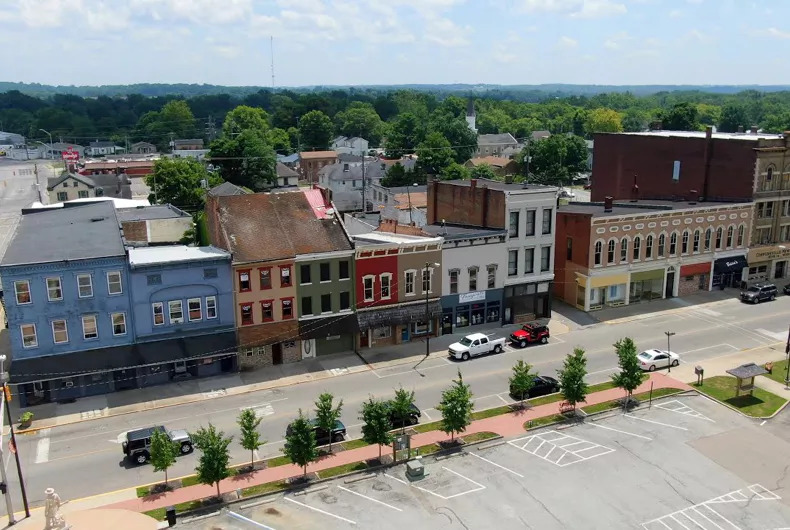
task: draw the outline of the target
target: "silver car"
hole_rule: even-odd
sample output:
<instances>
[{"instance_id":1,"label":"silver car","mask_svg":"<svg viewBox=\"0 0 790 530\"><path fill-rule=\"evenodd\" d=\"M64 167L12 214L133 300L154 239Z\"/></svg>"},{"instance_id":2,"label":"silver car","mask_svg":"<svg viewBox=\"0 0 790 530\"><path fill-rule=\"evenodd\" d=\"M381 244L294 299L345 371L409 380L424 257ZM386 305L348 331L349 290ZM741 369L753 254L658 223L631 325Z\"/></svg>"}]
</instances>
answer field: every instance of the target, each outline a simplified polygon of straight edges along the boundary
<instances>
[{"instance_id":1,"label":"silver car","mask_svg":"<svg viewBox=\"0 0 790 530\"><path fill-rule=\"evenodd\" d=\"M642 352L637 356L642 370L654 372L657 368L664 368L670 366L679 366L680 359L678 355L670 351L651 349Z\"/></svg>"}]
</instances>

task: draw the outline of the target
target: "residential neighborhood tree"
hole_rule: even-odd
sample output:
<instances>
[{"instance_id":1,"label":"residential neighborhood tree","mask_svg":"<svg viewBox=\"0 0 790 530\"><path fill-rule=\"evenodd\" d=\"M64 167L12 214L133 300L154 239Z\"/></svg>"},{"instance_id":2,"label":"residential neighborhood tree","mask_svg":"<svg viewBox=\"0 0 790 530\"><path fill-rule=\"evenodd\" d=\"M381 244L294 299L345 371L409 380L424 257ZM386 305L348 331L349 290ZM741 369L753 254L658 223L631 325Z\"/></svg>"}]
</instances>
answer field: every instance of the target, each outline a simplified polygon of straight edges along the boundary
<instances>
[{"instance_id":1,"label":"residential neighborhood tree","mask_svg":"<svg viewBox=\"0 0 790 530\"><path fill-rule=\"evenodd\" d=\"M585 400L588 392L588 386L585 380L587 373L585 351L578 347L574 349L572 354L568 354L563 363L563 368L557 371L563 397L575 410L577 404Z\"/></svg>"},{"instance_id":2,"label":"residential neighborhood tree","mask_svg":"<svg viewBox=\"0 0 790 530\"><path fill-rule=\"evenodd\" d=\"M406 424L412 413L412 409L414 405L415 397L415 392L406 390L402 386L396 390L394 399L390 401L389 405L392 417L400 423L402 428L402 434L405 430Z\"/></svg>"},{"instance_id":3,"label":"residential neighborhood tree","mask_svg":"<svg viewBox=\"0 0 790 530\"><path fill-rule=\"evenodd\" d=\"M441 430L446 433L451 435L451 440L454 440L455 433L462 433L471 422L471 415L474 408L470 386L464 383L461 373L459 369L457 379L453 380L453 384L442 392L441 402L437 407L442 416Z\"/></svg>"},{"instance_id":4,"label":"residential neighborhood tree","mask_svg":"<svg viewBox=\"0 0 790 530\"><path fill-rule=\"evenodd\" d=\"M722 132L736 132L739 126L743 126L745 129L749 127L746 109L741 105L732 103L728 103L721 108L721 115L718 129Z\"/></svg>"},{"instance_id":5,"label":"residential neighborhood tree","mask_svg":"<svg viewBox=\"0 0 790 530\"><path fill-rule=\"evenodd\" d=\"M336 424L340 417L343 403L342 398L335 406L334 401L334 396L329 393L325 392L320 394L315 404L316 423L318 427L327 432L332 433ZM332 437L330 435L329 452L332 453Z\"/></svg>"},{"instance_id":6,"label":"residential neighborhood tree","mask_svg":"<svg viewBox=\"0 0 790 530\"><path fill-rule=\"evenodd\" d=\"M621 132L623 129L621 114L614 110L607 108L597 108L588 112L584 119L584 130L588 137L595 133L606 132Z\"/></svg>"},{"instance_id":7,"label":"residential neighborhood tree","mask_svg":"<svg viewBox=\"0 0 790 530\"><path fill-rule=\"evenodd\" d=\"M422 171L430 175L437 175L443 172L449 165L453 163L454 153L450 143L441 133L433 132L427 135L424 141L419 144L416 151L418 162Z\"/></svg>"},{"instance_id":8,"label":"residential neighborhood tree","mask_svg":"<svg viewBox=\"0 0 790 530\"><path fill-rule=\"evenodd\" d=\"M370 103L358 102L352 102L345 111L338 112L335 117L335 121L337 133L350 137L361 137L367 139L371 145L378 145L380 139L379 134L381 130L382 120L374 108Z\"/></svg>"},{"instance_id":9,"label":"residential neighborhood tree","mask_svg":"<svg viewBox=\"0 0 790 530\"><path fill-rule=\"evenodd\" d=\"M165 488L168 484L168 469L176 462L176 458L180 451L179 444L170 439L167 433L156 428L151 435L150 458L151 463L155 472L163 471L165 474Z\"/></svg>"},{"instance_id":10,"label":"residential neighborhood tree","mask_svg":"<svg viewBox=\"0 0 790 530\"><path fill-rule=\"evenodd\" d=\"M204 180L208 189L222 183L222 178L215 174L208 172L203 164L192 158L162 158L154 162L154 169L152 174L145 177L146 184L152 190L148 198L149 202L159 204L171 204L182 209L195 210L201 209L204 203L206 190L201 186Z\"/></svg>"},{"instance_id":11,"label":"residential neighborhood tree","mask_svg":"<svg viewBox=\"0 0 790 530\"><path fill-rule=\"evenodd\" d=\"M614 345L618 358L618 365L621 371L611 376L613 383L618 387L623 389L626 393L626 399L624 403L624 408L628 407L634 390L641 384L644 379L644 374L640 368L637 356L637 349L633 340L629 336L617 341Z\"/></svg>"},{"instance_id":12,"label":"residential neighborhood tree","mask_svg":"<svg viewBox=\"0 0 790 530\"><path fill-rule=\"evenodd\" d=\"M667 130L694 131L699 129L698 110L696 106L687 102L675 104L671 109L663 110L657 115L661 122L662 129Z\"/></svg>"},{"instance_id":13,"label":"residential neighborhood tree","mask_svg":"<svg viewBox=\"0 0 790 530\"><path fill-rule=\"evenodd\" d=\"M532 181L543 184L566 185L575 174L586 170L587 154L586 143L583 138L577 136L557 135L552 136L530 143L529 151L530 161L530 177Z\"/></svg>"},{"instance_id":14,"label":"residential neighborhood tree","mask_svg":"<svg viewBox=\"0 0 790 530\"><path fill-rule=\"evenodd\" d=\"M383 401L375 399L371 396L362 406L360 419L364 422L362 428L362 440L371 445L375 444L379 446L379 460L381 460L383 445L389 445L392 441L392 436L390 432L394 426L390 423L388 405Z\"/></svg>"},{"instance_id":15,"label":"residential neighborhood tree","mask_svg":"<svg viewBox=\"0 0 790 530\"><path fill-rule=\"evenodd\" d=\"M467 180L471 178L471 174L468 168L460 164L454 162L443 170L440 176L440 180Z\"/></svg>"},{"instance_id":16,"label":"residential neighborhood tree","mask_svg":"<svg viewBox=\"0 0 790 530\"><path fill-rule=\"evenodd\" d=\"M477 165L470 170L470 178L479 179L484 179L497 180L498 178L494 171L490 165L485 163Z\"/></svg>"},{"instance_id":17,"label":"residential neighborhood tree","mask_svg":"<svg viewBox=\"0 0 790 530\"><path fill-rule=\"evenodd\" d=\"M299 408L298 416L290 425L286 433L285 442L283 449L284 455L288 457L291 462L303 468L304 477L306 477L308 464L318 459L319 454L317 448L317 444L315 432L312 424Z\"/></svg>"},{"instance_id":18,"label":"residential neighborhood tree","mask_svg":"<svg viewBox=\"0 0 790 530\"><path fill-rule=\"evenodd\" d=\"M262 417L257 416L256 412L252 409L247 408L242 410L237 420L240 430L240 443L243 448L251 452L251 460L250 471L254 470L254 452L267 442L261 439L260 434L257 430L262 420Z\"/></svg>"},{"instance_id":19,"label":"residential neighborhood tree","mask_svg":"<svg viewBox=\"0 0 790 530\"><path fill-rule=\"evenodd\" d=\"M222 131L224 135L231 137L245 130L253 130L264 136L268 133L271 128L269 124L270 116L262 109L245 105L241 105L236 107L227 114L223 123Z\"/></svg>"},{"instance_id":20,"label":"residential neighborhood tree","mask_svg":"<svg viewBox=\"0 0 790 530\"><path fill-rule=\"evenodd\" d=\"M534 385L536 374L531 372L532 366L520 358L513 367L511 376L509 379L509 389L512 396L518 398L521 402L521 407L523 408L525 399L528 397L530 391Z\"/></svg>"},{"instance_id":21,"label":"residential neighborhood tree","mask_svg":"<svg viewBox=\"0 0 790 530\"><path fill-rule=\"evenodd\" d=\"M325 113L318 110L313 110L300 117L298 128L301 141L301 147L303 151L318 150L324 150L328 148L332 140L333 130L332 120Z\"/></svg>"},{"instance_id":22,"label":"residential neighborhood tree","mask_svg":"<svg viewBox=\"0 0 790 530\"><path fill-rule=\"evenodd\" d=\"M401 158L404 154L413 153L422 141L425 135L425 128L423 122L414 114L406 112L398 115L392 124L385 143L387 158Z\"/></svg>"},{"instance_id":23,"label":"residential neighborhood tree","mask_svg":"<svg viewBox=\"0 0 790 530\"><path fill-rule=\"evenodd\" d=\"M265 136L253 129L245 129L234 135L224 135L210 144L209 158L212 164L219 167L220 175L228 182L257 191L267 188L276 182L276 160L274 151L267 141Z\"/></svg>"},{"instance_id":24,"label":"residential neighborhood tree","mask_svg":"<svg viewBox=\"0 0 790 530\"><path fill-rule=\"evenodd\" d=\"M203 484L209 485L216 484L217 496L221 497L219 486L221 480L231 476L231 471L229 467L229 446L232 441L233 437L226 437L222 431L218 431L214 425L210 423L207 428L202 427L192 435L194 445L201 453L196 469L198 481Z\"/></svg>"}]
</instances>

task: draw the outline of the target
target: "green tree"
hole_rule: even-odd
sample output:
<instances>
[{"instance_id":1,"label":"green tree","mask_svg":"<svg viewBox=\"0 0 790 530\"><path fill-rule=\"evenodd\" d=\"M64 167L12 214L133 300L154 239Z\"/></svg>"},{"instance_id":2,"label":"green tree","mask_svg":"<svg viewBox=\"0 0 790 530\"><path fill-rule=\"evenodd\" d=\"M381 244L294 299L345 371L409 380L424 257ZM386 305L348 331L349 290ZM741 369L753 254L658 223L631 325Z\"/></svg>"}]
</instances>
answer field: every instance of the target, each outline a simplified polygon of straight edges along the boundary
<instances>
[{"instance_id":1,"label":"green tree","mask_svg":"<svg viewBox=\"0 0 790 530\"><path fill-rule=\"evenodd\" d=\"M306 151L315 150L324 150L328 148L332 139L333 131L333 126L329 116L322 112L317 110L313 110L303 115L300 119L298 128L300 136L302 149Z\"/></svg>"},{"instance_id":2,"label":"green tree","mask_svg":"<svg viewBox=\"0 0 790 530\"><path fill-rule=\"evenodd\" d=\"M268 132L267 137L268 142L276 153L284 155L288 155L292 153L293 149L290 136L287 131L279 128L273 128Z\"/></svg>"},{"instance_id":3,"label":"green tree","mask_svg":"<svg viewBox=\"0 0 790 530\"><path fill-rule=\"evenodd\" d=\"M335 117L336 128L338 133L350 137L361 137L367 139L371 145L377 145L380 140L380 136L382 120L372 105L368 103L358 102L352 102L346 110L338 113Z\"/></svg>"},{"instance_id":4,"label":"green tree","mask_svg":"<svg viewBox=\"0 0 790 530\"><path fill-rule=\"evenodd\" d=\"M530 168L532 179L542 184L567 185L573 175L586 170L587 154L586 143L582 137L556 134L529 144Z\"/></svg>"},{"instance_id":5,"label":"green tree","mask_svg":"<svg viewBox=\"0 0 790 530\"><path fill-rule=\"evenodd\" d=\"M454 162L443 170L440 176L441 180L468 180L471 178L471 174L468 168L460 164Z\"/></svg>"},{"instance_id":6,"label":"green tree","mask_svg":"<svg viewBox=\"0 0 790 530\"><path fill-rule=\"evenodd\" d=\"M719 122L718 129L723 132L736 132L739 126L743 126L745 131L749 126L747 114L745 108L741 105L733 103L728 103L721 108L721 117Z\"/></svg>"},{"instance_id":7,"label":"green tree","mask_svg":"<svg viewBox=\"0 0 790 530\"><path fill-rule=\"evenodd\" d=\"M389 418L389 408L387 403L370 397L368 401L364 402L362 406L360 419L364 422L362 429L362 440L369 444L377 444L379 447L379 460L381 459L382 453L382 446L392 443L392 436L389 431L393 428Z\"/></svg>"},{"instance_id":8,"label":"green tree","mask_svg":"<svg viewBox=\"0 0 790 530\"><path fill-rule=\"evenodd\" d=\"M396 390L394 399L390 401L389 406L392 416L402 427L402 433L405 432L405 427L411 415L415 400L415 392L405 390L402 386Z\"/></svg>"},{"instance_id":9,"label":"green tree","mask_svg":"<svg viewBox=\"0 0 790 530\"><path fill-rule=\"evenodd\" d=\"M647 128L648 122L648 117L646 113L636 108L629 108L625 113L622 119L623 130L627 132L642 132Z\"/></svg>"},{"instance_id":10,"label":"green tree","mask_svg":"<svg viewBox=\"0 0 790 530\"><path fill-rule=\"evenodd\" d=\"M316 422L318 427L330 433L334 431L335 426L341 415L343 400L340 400L335 407L334 402L334 395L325 392L319 395L318 399L315 403ZM329 452L332 453L332 437L330 435Z\"/></svg>"},{"instance_id":11,"label":"green tree","mask_svg":"<svg viewBox=\"0 0 790 530\"><path fill-rule=\"evenodd\" d=\"M475 166L470 170L470 178L479 179L485 179L496 180L497 176L491 166L488 164L483 163Z\"/></svg>"},{"instance_id":12,"label":"green tree","mask_svg":"<svg viewBox=\"0 0 790 530\"><path fill-rule=\"evenodd\" d=\"M664 110L659 113L659 118L662 123L662 130L694 131L699 130L700 126L697 107L690 103L686 102L674 105L670 110Z\"/></svg>"},{"instance_id":13,"label":"green tree","mask_svg":"<svg viewBox=\"0 0 790 530\"><path fill-rule=\"evenodd\" d=\"M228 182L258 191L264 189L276 183L276 158L273 149L259 132L251 129L246 129L233 136L224 136L211 143L209 155L212 164L219 167L220 175Z\"/></svg>"},{"instance_id":14,"label":"green tree","mask_svg":"<svg viewBox=\"0 0 790 530\"><path fill-rule=\"evenodd\" d=\"M578 403L585 401L588 391L588 386L585 380L587 374L585 353L583 349L578 347L574 349L572 354L567 355L563 363L563 368L557 371L563 397L570 404L575 408Z\"/></svg>"},{"instance_id":15,"label":"green tree","mask_svg":"<svg viewBox=\"0 0 790 530\"><path fill-rule=\"evenodd\" d=\"M528 396L530 391L534 385L536 375L531 372L532 366L527 363L523 360L519 359L513 367L511 376L509 379L509 390L512 395L520 400L523 409L524 401Z\"/></svg>"},{"instance_id":16,"label":"green tree","mask_svg":"<svg viewBox=\"0 0 790 530\"><path fill-rule=\"evenodd\" d=\"M454 380L452 386L442 392L441 402L437 407L442 416L441 430L447 434L451 434L451 440L454 440L454 434L463 432L472 421L471 417L474 406L472 399L472 394L469 385L463 382L462 375L459 369L458 374L458 379Z\"/></svg>"},{"instance_id":17,"label":"green tree","mask_svg":"<svg viewBox=\"0 0 790 530\"><path fill-rule=\"evenodd\" d=\"M308 464L317 460L319 455L317 448L317 444L315 432L312 423L303 414L301 409L299 409L298 416L290 425L290 427L286 433L286 437L283 452L289 459L293 463L303 468L304 477L307 475L307 468Z\"/></svg>"},{"instance_id":18,"label":"green tree","mask_svg":"<svg viewBox=\"0 0 790 530\"><path fill-rule=\"evenodd\" d=\"M621 114L616 111L608 108L597 108L587 112L584 122L584 130L589 137L594 133L607 132L612 133L617 132L621 132L623 129Z\"/></svg>"},{"instance_id":19,"label":"green tree","mask_svg":"<svg viewBox=\"0 0 790 530\"><path fill-rule=\"evenodd\" d=\"M233 437L225 437L223 432L218 430L210 422L208 428L201 427L198 431L191 435L195 446L201 453L196 471L199 483L208 485L215 484L217 489L217 496L220 497L219 485L222 480L232 475L229 466L229 446L232 441Z\"/></svg>"},{"instance_id":20,"label":"green tree","mask_svg":"<svg viewBox=\"0 0 790 530\"><path fill-rule=\"evenodd\" d=\"M223 134L227 136L232 136L240 133L246 130L253 130L264 136L269 132L270 128L268 115L262 108L256 108L244 105L241 105L236 107L226 115L222 129Z\"/></svg>"},{"instance_id":21,"label":"green tree","mask_svg":"<svg viewBox=\"0 0 790 530\"><path fill-rule=\"evenodd\" d=\"M419 144L417 151L418 163L422 170L428 174L433 175L439 174L453 162L454 153L449 141L440 133L436 132L432 132L427 135L424 141Z\"/></svg>"},{"instance_id":22,"label":"green tree","mask_svg":"<svg viewBox=\"0 0 790 530\"><path fill-rule=\"evenodd\" d=\"M171 440L167 433L161 430L157 429L152 432L151 438L150 455L151 463L155 472L163 471L165 474L165 485L167 488L168 480L168 469L176 462L176 458L180 451L179 444Z\"/></svg>"},{"instance_id":23,"label":"green tree","mask_svg":"<svg viewBox=\"0 0 790 530\"><path fill-rule=\"evenodd\" d=\"M258 417L256 413L253 409L243 409L240 414L237 420L240 430L240 443L243 448L251 451L251 462L250 469L254 471L254 452L267 442L261 439L260 434L257 430L262 420L262 417Z\"/></svg>"},{"instance_id":24,"label":"green tree","mask_svg":"<svg viewBox=\"0 0 790 530\"><path fill-rule=\"evenodd\" d=\"M425 135L425 130L422 122L413 113L404 113L397 116L390 128L385 143L387 158L400 158L406 154L414 152L416 148L422 141Z\"/></svg>"},{"instance_id":25,"label":"green tree","mask_svg":"<svg viewBox=\"0 0 790 530\"><path fill-rule=\"evenodd\" d=\"M155 161L153 173L145 177L146 184L152 191L148 198L151 203L168 204L187 209L201 209L205 199L205 190L202 186L204 181L208 188L214 187L222 182L221 178L215 174L208 172L203 164L191 158L177 158L171 159L163 158Z\"/></svg>"},{"instance_id":26,"label":"green tree","mask_svg":"<svg viewBox=\"0 0 790 530\"><path fill-rule=\"evenodd\" d=\"M440 132L450 143L454 156L454 160L458 163L463 163L471 158L474 154L477 148L477 135L468 126L464 118L449 118L445 115L434 115L431 121L429 130L432 132Z\"/></svg>"},{"instance_id":27,"label":"green tree","mask_svg":"<svg viewBox=\"0 0 790 530\"><path fill-rule=\"evenodd\" d=\"M699 120L700 124L708 126L715 126L720 122L721 116L721 106L699 103L697 106Z\"/></svg>"},{"instance_id":28,"label":"green tree","mask_svg":"<svg viewBox=\"0 0 790 530\"><path fill-rule=\"evenodd\" d=\"M629 336L617 341L614 345L618 358L618 365L621 371L612 375L612 381L618 387L623 389L626 393L627 398L624 405L627 408L634 390L641 384L644 379L644 375L639 365L636 346L633 340Z\"/></svg>"}]
</instances>

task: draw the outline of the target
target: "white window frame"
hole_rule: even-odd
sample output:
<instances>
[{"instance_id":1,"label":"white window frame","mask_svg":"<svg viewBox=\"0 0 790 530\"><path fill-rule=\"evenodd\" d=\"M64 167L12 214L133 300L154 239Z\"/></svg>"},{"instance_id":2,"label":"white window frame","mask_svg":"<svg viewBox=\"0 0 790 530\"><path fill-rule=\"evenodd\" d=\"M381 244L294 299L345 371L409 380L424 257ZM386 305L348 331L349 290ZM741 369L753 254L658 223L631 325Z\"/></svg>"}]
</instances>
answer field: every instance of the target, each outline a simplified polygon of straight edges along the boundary
<instances>
[{"instance_id":1,"label":"white window frame","mask_svg":"<svg viewBox=\"0 0 790 530\"><path fill-rule=\"evenodd\" d=\"M218 317L216 296L208 296L205 298L206 312L206 320L215 319ZM213 310L213 317L212 315L212 311L210 311L210 306Z\"/></svg>"},{"instance_id":2,"label":"white window frame","mask_svg":"<svg viewBox=\"0 0 790 530\"><path fill-rule=\"evenodd\" d=\"M379 278L381 286L380 291L382 301L391 299L392 295L392 273L382 273ZM385 284L386 286L386 297L385 294Z\"/></svg>"},{"instance_id":3,"label":"white window frame","mask_svg":"<svg viewBox=\"0 0 790 530\"><path fill-rule=\"evenodd\" d=\"M90 314L86 315L82 315L81 320L83 331L83 340L98 340L99 337L98 322L97 316L94 314ZM95 336L91 337L87 337L85 322L86 324L86 319L92 319L95 331Z\"/></svg>"},{"instance_id":4,"label":"white window frame","mask_svg":"<svg viewBox=\"0 0 790 530\"><path fill-rule=\"evenodd\" d=\"M540 270L542 272L547 272L551 271L552 246L541 246L541 254L540 259L541 263ZM545 270L543 266L544 258L544 254L548 258Z\"/></svg>"},{"instance_id":5,"label":"white window frame","mask_svg":"<svg viewBox=\"0 0 790 530\"><path fill-rule=\"evenodd\" d=\"M362 278L363 280L363 300L366 302L373 302L375 299L375 275L367 275ZM367 293L368 289L371 292L369 297ZM370 282L370 286L368 288L367 282Z\"/></svg>"},{"instance_id":6,"label":"white window frame","mask_svg":"<svg viewBox=\"0 0 790 530\"><path fill-rule=\"evenodd\" d=\"M182 323L184 322L183 307L183 303L180 299L178 300L172 300L168 301L168 320L170 324ZM172 310L173 304L178 304L178 312L182 315L174 320L173 316L173 312Z\"/></svg>"},{"instance_id":7,"label":"white window frame","mask_svg":"<svg viewBox=\"0 0 790 530\"><path fill-rule=\"evenodd\" d=\"M427 279L427 294L432 294L433 281L432 280L434 271L434 267L428 267L427 274L427 278L425 275L426 271L425 267L420 270L421 274L421 286L422 294L426 294L425 283Z\"/></svg>"},{"instance_id":8,"label":"white window frame","mask_svg":"<svg viewBox=\"0 0 790 530\"><path fill-rule=\"evenodd\" d=\"M478 291L478 278L479 266L472 266L468 267L467 271L468 275L468 291ZM472 284L474 279L474 285Z\"/></svg>"},{"instance_id":9,"label":"white window frame","mask_svg":"<svg viewBox=\"0 0 790 530\"><path fill-rule=\"evenodd\" d=\"M89 274L78 274L76 278L77 282L78 292L78 297L82 299L87 298L93 298L93 293L92 276ZM80 282L81 278L88 278L88 285L90 288L90 294L83 296L81 289Z\"/></svg>"},{"instance_id":10,"label":"white window frame","mask_svg":"<svg viewBox=\"0 0 790 530\"><path fill-rule=\"evenodd\" d=\"M187 317L189 322L203 321L203 310L201 298L197 298L191 298L187 299ZM197 301L198 306L198 310L200 314L198 318L192 318L190 304Z\"/></svg>"},{"instance_id":11,"label":"white window frame","mask_svg":"<svg viewBox=\"0 0 790 530\"><path fill-rule=\"evenodd\" d=\"M123 293L122 279L121 271L116 270L114 271L108 271L106 274L108 294L112 296L119 295ZM110 279L112 275L117 275L117 283L120 290L117 292L113 292L111 287L112 283Z\"/></svg>"},{"instance_id":12,"label":"white window frame","mask_svg":"<svg viewBox=\"0 0 790 530\"><path fill-rule=\"evenodd\" d=\"M22 344L23 348L30 349L38 347L37 332L35 323L20 324L20 332ZM26 335L24 331L25 327L32 327L32 333L33 343L29 345L25 345L25 339ZM26 336L31 336L30 334Z\"/></svg>"},{"instance_id":13,"label":"white window frame","mask_svg":"<svg viewBox=\"0 0 790 530\"><path fill-rule=\"evenodd\" d=\"M457 268L448 270L448 285L450 294L457 294L458 292L460 269Z\"/></svg>"},{"instance_id":14,"label":"white window frame","mask_svg":"<svg viewBox=\"0 0 790 530\"><path fill-rule=\"evenodd\" d=\"M416 269L412 269L404 271L404 290L405 296L416 296ZM409 288L411 284L411 289Z\"/></svg>"},{"instance_id":15,"label":"white window frame","mask_svg":"<svg viewBox=\"0 0 790 530\"><path fill-rule=\"evenodd\" d=\"M640 261L642 253L642 235L636 235L633 240L632 245L631 253L632 257L632 261Z\"/></svg>"},{"instance_id":16,"label":"white window frame","mask_svg":"<svg viewBox=\"0 0 790 530\"><path fill-rule=\"evenodd\" d=\"M126 313L124 312L116 312L110 314L112 330L113 336L123 336L127 334L128 328L127 330ZM117 316L121 316L123 320L123 333L116 333L115 327L116 325L115 319Z\"/></svg>"},{"instance_id":17,"label":"white window frame","mask_svg":"<svg viewBox=\"0 0 790 530\"><path fill-rule=\"evenodd\" d=\"M47 291L47 297L49 302L60 301L64 300L63 299L62 279L57 275L56 277L49 277L45 278L45 282ZM56 289L60 292L60 296L52 298L51 293L51 288L49 284L50 281L57 281L57 285Z\"/></svg>"},{"instance_id":18,"label":"white window frame","mask_svg":"<svg viewBox=\"0 0 790 530\"><path fill-rule=\"evenodd\" d=\"M158 326L162 326L166 324L164 309L164 305L163 302L155 302L151 304L152 310L152 320L153 326L157 327ZM158 323L156 321L156 315L157 317L156 309L159 308L162 322Z\"/></svg>"},{"instance_id":19,"label":"white window frame","mask_svg":"<svg viewBox=\"0 0 790 530\"><path fill-rule=\"evenodd\" d=\"M27 305L32 304L32 295L31 288L29 280L15 280L14 283L15 298L17 305ZM29 300L28 302L19 302L19 296L20 292L18 288L18 284L22 284L24 283L27 287L27 293Z\"/></svg>"},{"instance_id":20,"label":"white window frame","mask_svg":"<svg viewBox=\"0 0 790 530\"><path fill-rule=\"evenodd\" d=\"M51 321L51 327L53 339L53 344L64 344L69 342L68 329L67 321L64 319L59 319ZM64 328L63 330L66 336L65 340L57 341L56 336L55 323L63 323Z\"/></svg>"}]
</instances>

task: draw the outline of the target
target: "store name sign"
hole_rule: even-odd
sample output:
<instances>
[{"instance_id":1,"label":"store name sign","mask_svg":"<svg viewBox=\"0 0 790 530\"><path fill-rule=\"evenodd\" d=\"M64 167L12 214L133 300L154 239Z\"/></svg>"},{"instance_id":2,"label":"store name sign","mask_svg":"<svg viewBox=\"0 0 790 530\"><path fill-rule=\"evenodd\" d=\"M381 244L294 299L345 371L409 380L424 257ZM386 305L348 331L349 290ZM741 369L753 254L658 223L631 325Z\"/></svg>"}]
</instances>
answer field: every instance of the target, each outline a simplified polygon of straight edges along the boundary
<instances>
[{"instance_id":1,"label":"store name sign","mask_svg":"<svg viewBox=\"0 0 790 530\"><path fill-rule=\"evenodd\" d=\"M486 299L485 291L477 291L475 292L471 292L459 294L459 303L466 303L471 302L482 301Z\"/></svg>"},{"instance_id":2,"label":"store name sign","mask_svg":"<svg viewBox=\"0 0 790 530\"><path fill-rule=\"evenodd\" d=\"M770 247L752 249L749 253L748 260L750 264L758 262L786 258L790 258L790 247L784 248L777 246Z\"/></svg>"}]
</instances>

